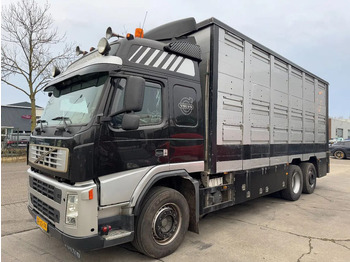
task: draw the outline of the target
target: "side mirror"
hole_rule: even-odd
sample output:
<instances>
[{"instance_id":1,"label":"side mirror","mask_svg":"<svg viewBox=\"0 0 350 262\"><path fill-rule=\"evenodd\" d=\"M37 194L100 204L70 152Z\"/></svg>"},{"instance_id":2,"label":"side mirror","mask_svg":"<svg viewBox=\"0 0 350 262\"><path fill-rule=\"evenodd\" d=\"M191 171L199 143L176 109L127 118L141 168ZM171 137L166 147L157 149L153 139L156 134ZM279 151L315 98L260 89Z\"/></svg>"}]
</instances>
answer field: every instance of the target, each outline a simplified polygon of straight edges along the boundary
<instances>
[{"instance_id":1,"label":"side mirror","mask_svg":"<svg viewBox=\"0 0 350 262\"><path fill-rule=\"evenodd\" d=\"M125 89L124 104L124 112L138 112L142 110L144 97L145 87L145 79L141 77L133 76L129 76L131 77L128 77Z\"/></svg>"},{"instance_id":2,"label":"side mirror","mask_svg":"<svg viewBox=\"0 0 350 262\"><path fill-rule=\"evenodd\" d=\"M139 128L139 124L140 116L135 114L124 114L122 122L122 129L125 130L137 130Z\"/></svg>"}]
</instances>

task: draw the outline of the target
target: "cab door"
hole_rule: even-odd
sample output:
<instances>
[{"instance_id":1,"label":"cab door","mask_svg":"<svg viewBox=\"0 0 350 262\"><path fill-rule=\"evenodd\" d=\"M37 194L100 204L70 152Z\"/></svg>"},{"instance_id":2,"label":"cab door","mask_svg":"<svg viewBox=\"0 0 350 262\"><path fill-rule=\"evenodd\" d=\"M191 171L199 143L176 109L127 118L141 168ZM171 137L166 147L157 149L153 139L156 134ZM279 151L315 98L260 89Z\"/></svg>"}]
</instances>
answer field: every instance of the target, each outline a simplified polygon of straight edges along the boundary
<instances>
[{"instance_id":1,"label":"cab door","mask_svg":"<svg viewBox=\"0 0 350 262\"><path fill-rule=\"evenodd\" d=\"M102 124L99 150L100 166L99 171L101 175L109 174L138 168L166 164L170 161L167 152L167 147L169 139L168 114L168 92L166 86L166 81L155 79L145 79L146 81L143 105L142 111L134 113L140 116L139 128L136 130L122 130L122 123L124 114L119 114L115 116L109 121ZM111 88L109 105L106 109L105 114L106 115L116 112L123 107L124 92L127 79L122 77L113 79Z\"/></svg>"}]
</instances>

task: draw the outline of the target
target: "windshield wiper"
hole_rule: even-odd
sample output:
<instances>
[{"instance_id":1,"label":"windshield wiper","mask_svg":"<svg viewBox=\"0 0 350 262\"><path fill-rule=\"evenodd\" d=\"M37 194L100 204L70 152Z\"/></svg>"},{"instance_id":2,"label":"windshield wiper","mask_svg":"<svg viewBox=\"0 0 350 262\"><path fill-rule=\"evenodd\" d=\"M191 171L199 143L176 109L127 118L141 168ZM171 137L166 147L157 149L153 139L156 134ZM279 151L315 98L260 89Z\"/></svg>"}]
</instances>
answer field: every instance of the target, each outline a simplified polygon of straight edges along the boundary
<instances>
[{"instance_id":1,"label":"windshield wiper","mask_svg":"<svg viewBox=\"0 0 350 262\"><path fill-rule=\"evenodd\" d=\"M42 123L47 123L47 121L45 120L39 120L35 123L40 124L40 126L35 128L35 131L45 133L45 129L44 131Z\"/></svg>"},{"instance_id":2,"label":"windshield wiper","mask_svg":"<svg viewBox=\"0 0 350 262\"><path fill-rule=\"evenodd\" d=\"M51 119L55 121L58 120L62 120L63 122L63 128L62 126L58 126L57 129L59 130L63 130L67 132L67 133L71 133L68 128L68 126L66 120L70 120L68 121L72 122L69 117L58 117Z\"/></svg>"}]
</instances>

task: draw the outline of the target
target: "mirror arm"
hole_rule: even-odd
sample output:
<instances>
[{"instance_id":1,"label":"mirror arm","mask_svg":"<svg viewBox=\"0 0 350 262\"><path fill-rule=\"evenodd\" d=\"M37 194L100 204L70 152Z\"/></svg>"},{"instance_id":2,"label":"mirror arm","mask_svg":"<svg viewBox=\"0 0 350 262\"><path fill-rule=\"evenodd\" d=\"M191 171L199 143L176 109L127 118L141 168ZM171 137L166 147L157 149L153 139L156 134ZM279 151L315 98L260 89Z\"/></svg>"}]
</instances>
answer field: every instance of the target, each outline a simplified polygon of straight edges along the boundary
<instances>
[{"instance_id":1,"label":"mirror arm","mask_svg":"<svg viewBox=\"0 0 350 262\"><path fill-rule=\"evenodd\" d=\"M111 121L112 117L111 119L111 116L104 116L103 113L99 113L101 114L96 115L96 123L99 124L103 122L107 122Z\"/></svg>"}]
</instances>

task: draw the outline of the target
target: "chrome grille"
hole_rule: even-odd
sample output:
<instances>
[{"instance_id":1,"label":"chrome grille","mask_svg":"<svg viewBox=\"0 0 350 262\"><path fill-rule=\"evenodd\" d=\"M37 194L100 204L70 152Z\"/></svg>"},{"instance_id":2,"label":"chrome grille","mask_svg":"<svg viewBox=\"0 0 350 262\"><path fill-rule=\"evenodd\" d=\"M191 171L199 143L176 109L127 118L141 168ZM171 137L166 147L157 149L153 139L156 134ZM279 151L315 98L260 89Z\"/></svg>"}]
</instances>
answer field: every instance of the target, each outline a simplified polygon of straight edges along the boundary
<instances>
[{"instance_id":1,"label":"chrome grille","mask_svg":"<svg viewBox=\"0 0 350 262\"><path fill-rule=\"evenodd\" d=\"M61 203L61 199L62 191L59 189L55 187L36 178L30 176L29 179L31 189L32 188L41 194L53 200L58 203Z\"/></svg>"},{"instance_id":2,"label":"chrome grille","mask_svg":"<svg viewBox=\"0 0 350 262\"><path fill-rule=\"evenodd\" d=\"M34 195L30 194L31 202L33 204L34 208L40 212L46 217L50 219L51 221L59 223L60 217L60 212L54 208L50 206L36 197Z\"/></svg>"},{"instance_id":3,"label":"chrome grille","mask_svg":"<svg viewBox=\"0 0 350 262\"><path fill-rule=\"evenodd\" d=\"M68 153L68 149L66 148L55 147L43 145L39 145L31 144L29 147L29 161L33 163L34 164L41 166L60 172L65 172L67 171Z\"/></svg>"}]
</instances>

